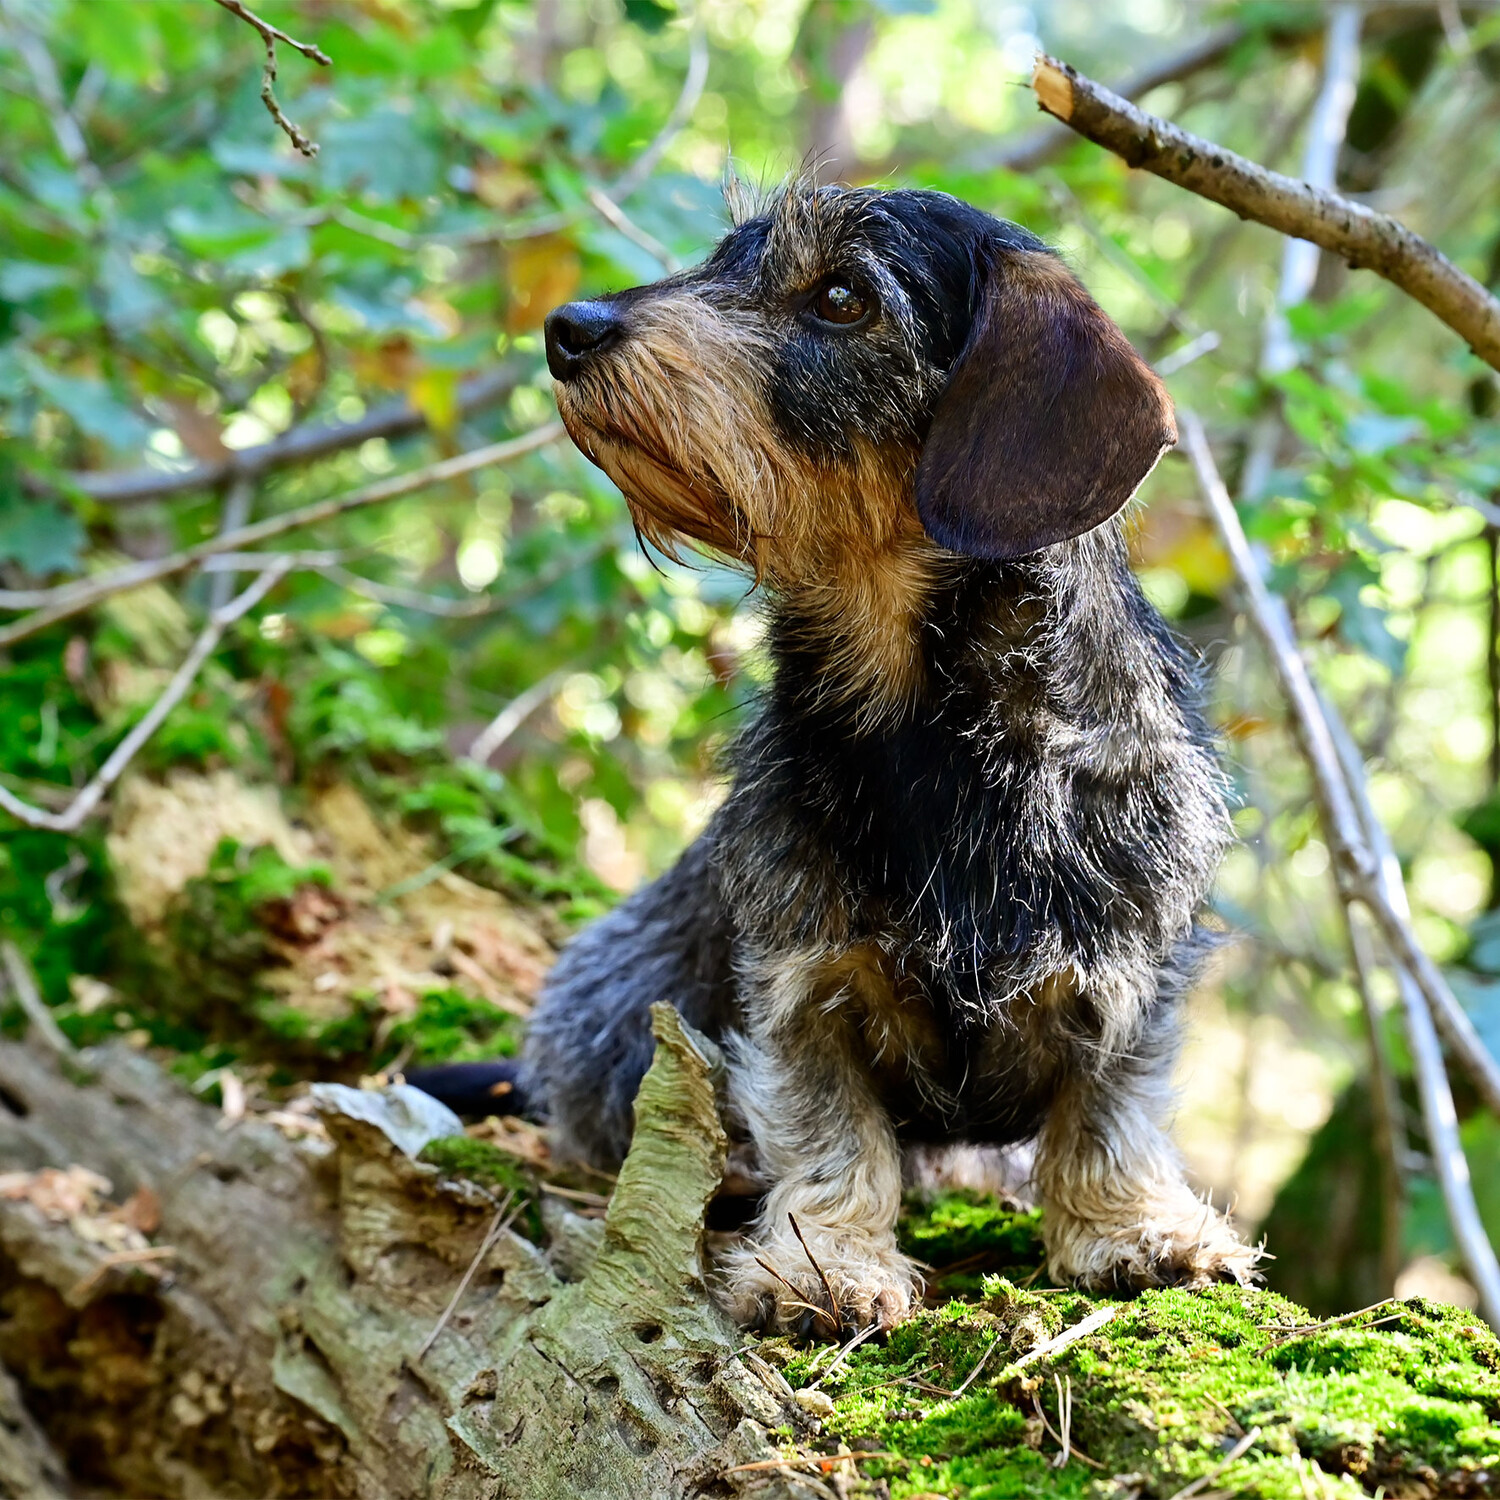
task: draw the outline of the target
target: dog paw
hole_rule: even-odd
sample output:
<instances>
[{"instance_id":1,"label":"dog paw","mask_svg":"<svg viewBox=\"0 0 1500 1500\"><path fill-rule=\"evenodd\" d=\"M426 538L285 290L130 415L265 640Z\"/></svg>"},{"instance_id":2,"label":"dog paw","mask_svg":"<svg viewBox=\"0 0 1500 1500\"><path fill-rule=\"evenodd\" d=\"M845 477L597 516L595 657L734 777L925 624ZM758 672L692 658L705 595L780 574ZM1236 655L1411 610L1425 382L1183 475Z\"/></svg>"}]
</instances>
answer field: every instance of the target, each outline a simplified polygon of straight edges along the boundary
<instances>
[{"instance_id":1,"label":"dog paw","mask_svg":"<svg viewBox=\"0 0 1500 1500\"><path fill-rule=\"evenodd\" d=\"M1244 1243L1223 1215L1183 1186L1144 1202L1141 1214L1125 1222L1099 1223L1053 1207L1047 1208L1043 1223L1050 1272L1054 1277L1093 1291L1113 1291L1168 1286L1196 1289L1220 1280L1246 1285L1257 1279L1261 1248Z\"/></svg>"},{"instance_id":2,"label":"dog paw","mask_svg":"<svg viewBox=\"0 0 1500 1500\"><path fill-rule=\"evenodd\" d=\"M855 1237L802 1224L807 1248L787 1229L757 1241L743 1241L718 1259L720 1303L740 1325L766 1332L784 1331L807 1337L844 1338L877 1324L884 1331L894 1327L908 1316L918 1295L919 1279L910 1262L897 1249L893 1238Z\"/></svg>"}]
</instances>

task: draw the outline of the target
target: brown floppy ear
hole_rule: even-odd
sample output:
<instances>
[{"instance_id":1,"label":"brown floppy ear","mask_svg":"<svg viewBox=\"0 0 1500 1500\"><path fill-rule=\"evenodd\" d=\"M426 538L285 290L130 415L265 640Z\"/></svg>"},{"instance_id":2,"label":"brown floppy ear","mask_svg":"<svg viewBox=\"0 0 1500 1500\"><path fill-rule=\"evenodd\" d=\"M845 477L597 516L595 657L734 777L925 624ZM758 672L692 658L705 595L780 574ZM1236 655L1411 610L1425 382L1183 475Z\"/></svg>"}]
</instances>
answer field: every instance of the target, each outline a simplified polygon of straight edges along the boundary
<instances>
[{"instance_id":1,"label":"brown floppy ear","mask_svg":"<svg viewBox=\"0 0 1500 1500\"><path fill-rule=\"evenodd\" d=\"M1171 403L1160 381L1089 294L1055 257L1044 251L996 249L974 327L940 398L916 474L916 499L922 525L937 543L960 554L997 560L1016 558L1091 530L1122 509L1176 435Z\"/></svg>"}]
</instances>

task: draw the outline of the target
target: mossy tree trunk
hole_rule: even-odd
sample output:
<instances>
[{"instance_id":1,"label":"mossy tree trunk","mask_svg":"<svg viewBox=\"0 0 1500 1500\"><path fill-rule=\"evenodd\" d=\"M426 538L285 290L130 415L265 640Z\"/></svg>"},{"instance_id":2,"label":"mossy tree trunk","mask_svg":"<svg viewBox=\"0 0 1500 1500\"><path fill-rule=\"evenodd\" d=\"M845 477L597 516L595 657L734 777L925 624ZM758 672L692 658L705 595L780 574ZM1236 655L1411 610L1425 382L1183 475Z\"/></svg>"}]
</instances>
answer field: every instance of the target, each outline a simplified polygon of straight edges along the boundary
<instances>
[{"instance_id":1,"label":"mossy tree trunk","mask_svg":"<svg viewBox=\"0 0 1500 1500\"><path fill-rule=\"evenodd\" d=\"M0 1493L67 1494L60 1454L79 1481L123 1494L419 1497L631 1497L769 1492L764 1471L724 1472L771 1456L766 1429L806 1421L733 1353L734 1334L703 1293L702 1213L722 1174L724 1148L707 1060L662 1006L657 1059L641 1093L639 1136L602 1224L545 1199L548 1254L510 1228L494 1235L463 1298L429 1349L423 1347L496 1221L498 1194L407 1154L429 1133L402 1115L402 1096L358 1095L351 1115L333 1097L324 1115L335 1143L294 1139L250 1119L224 1132L216 1115L143 1058L121 1047L67 1062L14 1043L0 1048L0 1163L25 1170L81 1164L111 1180L117 1198L147 1190L159 1207L155 1255L109 1250L84 1214L60 1222L24 1196L0 1200L0 1356L26 1396L0 1386ZM808 1492L787 1477L772 1492Z\"/></svg>"}]
</instances>

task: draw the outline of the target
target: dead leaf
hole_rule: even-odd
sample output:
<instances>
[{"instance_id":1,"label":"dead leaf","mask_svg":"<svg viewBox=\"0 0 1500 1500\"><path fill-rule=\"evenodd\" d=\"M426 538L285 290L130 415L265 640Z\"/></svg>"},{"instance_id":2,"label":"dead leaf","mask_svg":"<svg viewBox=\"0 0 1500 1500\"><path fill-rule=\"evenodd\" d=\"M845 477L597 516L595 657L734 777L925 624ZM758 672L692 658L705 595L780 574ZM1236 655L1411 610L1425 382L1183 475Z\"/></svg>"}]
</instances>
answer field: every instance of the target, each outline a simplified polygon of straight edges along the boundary
<instances>
[{"instance_id":1,"label":"dead leaf","mask_svg":"<svg viewBox=\"0 0 1500 1500\"><path fill-rule=\"evenodd\" d=\"M111 1216L146 1236L152 1235L161 1227L162 1207L159 1195L149 1186L142 1184Z\"/></svg>"},{"instance_id":2,"label":"dead leaf","mask_svg":"<svg viewBox=\"0 0 1500 1500\"><path fill-rule=\"evenodd\" d=\"M13 1172L0 1174L0 1198L28 1202L52 1222L66 1222L78 1215L96 1213L102 1199L110 1193L112 1185L108 1179L82 1166L72 1165L65 1169L49 1167L33 1172Z\"/></svg>"},{"instance_id":3,"label":"dead leaf","mask_svg":"<svg viewBox=\"0 0 1500 1500\"><path fill-rule=\"evenodd\" d=\"M549 1145L542 1127L512 1115L495 1115L469 1128L468 1133L471 1137L482 1140L534 1167L549 1168L552 1161Z\"/></svg>"}]
</instances>

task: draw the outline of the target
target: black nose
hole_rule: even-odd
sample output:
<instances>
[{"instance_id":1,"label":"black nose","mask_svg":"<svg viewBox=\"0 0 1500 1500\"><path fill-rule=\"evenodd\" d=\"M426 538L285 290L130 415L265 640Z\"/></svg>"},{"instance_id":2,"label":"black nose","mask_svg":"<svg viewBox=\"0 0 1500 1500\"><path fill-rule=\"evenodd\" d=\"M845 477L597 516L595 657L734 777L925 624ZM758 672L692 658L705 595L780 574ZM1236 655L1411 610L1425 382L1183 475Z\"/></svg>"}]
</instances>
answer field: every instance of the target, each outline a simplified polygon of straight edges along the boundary
<instances>
[{"instance_id":1,"label":"black nose","mask_svg":"<svg viewBox=\"0 0 1500 1500\"><path fill-rule=\"evenodd\" d=\"M558 381L566 381L578 374L588 357L603 351L617 342L621 334L622 318L615 306L604 301L575 301L551 311L545 322L545 343L549 370Z\"/></svg>"}]
</instances>

